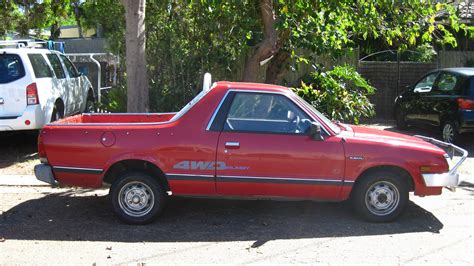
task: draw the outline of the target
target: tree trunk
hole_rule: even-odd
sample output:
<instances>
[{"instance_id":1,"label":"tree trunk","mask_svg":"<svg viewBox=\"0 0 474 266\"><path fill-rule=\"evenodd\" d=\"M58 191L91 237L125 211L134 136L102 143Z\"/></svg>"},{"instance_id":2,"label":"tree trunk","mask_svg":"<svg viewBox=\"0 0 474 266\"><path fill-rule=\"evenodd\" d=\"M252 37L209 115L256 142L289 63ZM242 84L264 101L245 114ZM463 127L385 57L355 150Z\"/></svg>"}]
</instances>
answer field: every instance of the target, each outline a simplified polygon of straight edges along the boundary
<instances>
[{"instance_id":1,"label":"tree trunk","mask_svg":"<svg viewBox=\"0 0 474 266\"><path fill-rule=\"evenodd\" d=\"M83 38L83 33L80 19L81 15L81 13L79 7L79 0L75 0L77 1L73 1L74 8L74 12L75 18L78 28L79 37L82 38Z\"/></svg>"},{"instance_id":2,"label":"tree trunk","mask_svg":"<svg viewBox=\"0 0 474 266\"><path fill-rule=\"evenodd\" d=\"M275 19L272 0L260 0L259 6L264 30L264 40L257 45L255 49L250 56L248 56L246 61L243 78L243 81L256 82L258 78L258 74L260 67L260 62L271 57L273 55L278 51L278 34L274 26Z\"/></svg>"},{"instance_id":3,"label":"tree trunk","mask_svg":"<svg viewBox=\"0 0 474 266\"><path fill-rule=\"evenodd\" d=\"M290 57L290 53L286 51L280 50L272 59L269 64L266 70L265 81L265 83L272 84L276 84L278 80L282 75L283 74L287 64Z\"/></svg>"},{"instance_id":4,"label":"tree trunk","mask_svg":"<svg viewBox=\"0 0 474 266\"><path fill-rule=\"evenodd\" d=\"M145 29L145 10L146 0L121 0L125 8L126 18L126 58L127 80L127 112L148 112L149 108L149 94L145 48L146 44Z\"/></svg>"}]
</instances>

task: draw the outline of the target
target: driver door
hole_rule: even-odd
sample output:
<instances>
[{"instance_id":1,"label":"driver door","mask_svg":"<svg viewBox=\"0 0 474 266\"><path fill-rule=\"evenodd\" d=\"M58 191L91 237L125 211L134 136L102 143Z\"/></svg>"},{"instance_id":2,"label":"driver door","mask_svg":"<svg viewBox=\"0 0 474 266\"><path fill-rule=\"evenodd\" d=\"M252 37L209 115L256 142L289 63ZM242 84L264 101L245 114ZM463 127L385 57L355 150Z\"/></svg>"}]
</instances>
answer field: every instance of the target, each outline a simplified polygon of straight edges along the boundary
<instances>
[{"instance_id":1,"label":"driver door","mask_svg":"<svg viewBox=\"0 0 474 266\"><path fill-rule=\"evenodd\" d=\"M405 108L407 114L406 118L411 123L421 125L427 124L429 120L430 106L426 101L426 98L430 93L432 89L439 74L439 72L434 72L427 75L417 82L414 87L412 92L409 95L409 99L404 103L406 104Z\"/></svg>"},{"instance_id":2,"label":"driver door","mask_svg":"<svg viewBox=\"0 0 474 266\"><path fill-rule=\"evenodd\" d=\"M285 95L269 93L247 92L236 92L223 121L224 125L218 140L216 168L216 186L218 194L236 196L259 196L332 199L337 197L343 184L344 166L344 154L343 145L340 138L325 134L322 141L313 140L307 133L312 119L304 111Z\"/></svg>"}]
</instances>

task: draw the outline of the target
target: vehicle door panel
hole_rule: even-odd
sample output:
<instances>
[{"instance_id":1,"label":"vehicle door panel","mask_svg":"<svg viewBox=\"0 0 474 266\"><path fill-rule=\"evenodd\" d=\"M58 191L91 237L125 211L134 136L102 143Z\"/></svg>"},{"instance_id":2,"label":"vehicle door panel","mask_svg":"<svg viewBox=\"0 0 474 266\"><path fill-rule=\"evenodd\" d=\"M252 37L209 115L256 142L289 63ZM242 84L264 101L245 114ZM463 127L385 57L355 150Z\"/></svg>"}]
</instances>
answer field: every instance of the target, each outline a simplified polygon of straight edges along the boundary
<instances>
[{"instance_id":1,"label":"vehicle door panel","mask_svg":"<svg viewBox=\"0 0 474 266\"><path fill-rule=\"evenodd\" d=\"M289 110L285 109L281 106L272 109L279 109L280 117L265 117L265 120L274 120L278 122L259 121L264 124L276 126L267 128L263 125L258 125L258 115L268 108L255 108L253 114L248 116L248 120L257 119L245 125L235 123L237 117L232 117L233 104L226 120L230 118L231 122L227 121L219 138L217 150L216 171L216 185L218 194L236 196L254 196L271 197L278 196L300 198L309 198L332 199L337 198L343 184L344 154L343 145L340 138L328 136L322 141L315 141L304 132L307 127L292 126L294 122L293 115L288 115L287 125L283 125L285 118L284 113L296 113L297 120L302 121L309 118L295 106ZM253 108L244 104L243 110L248 110ZM253 99L246 99L247 105ZM264 98L258 100L264 103ZM237 102L237 95L233 102Z\"/></svg>"},{"instance_id":2,"label":"vehicle door panel","mask_svg":"<svg viewBox=\"0 0 474 266\"><path fill-rule=\"evenodd\" d=\"M431 107L426 103L425 98L430 93L439 74L439 72L434 72L428 74L421 79L415 85L410 93L410 96L408 100L406 100L406 117L409 122L413 124L423 125L428 123L428 116Z\"/></svg>"}]
</instances>

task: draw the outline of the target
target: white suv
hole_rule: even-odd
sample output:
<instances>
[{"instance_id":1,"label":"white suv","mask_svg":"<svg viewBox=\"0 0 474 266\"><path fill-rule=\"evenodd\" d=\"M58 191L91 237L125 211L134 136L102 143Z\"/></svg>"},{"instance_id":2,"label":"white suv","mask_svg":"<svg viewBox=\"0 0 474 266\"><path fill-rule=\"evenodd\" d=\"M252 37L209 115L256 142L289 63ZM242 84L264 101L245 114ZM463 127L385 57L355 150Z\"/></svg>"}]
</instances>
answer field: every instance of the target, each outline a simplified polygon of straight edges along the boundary
<instances>
[{"instance_id":1,"label":"white suv","mask_svg":"<svg viewBox=\"0 0 474 266\"><path fill-rule=\"evenodd\" d=\"M29 48L5 48L0 50L0 131L32 130L40 129L43 125L69 115L82 112L91 112L94 107L94 90L86 76L80 74L68 58L62 53L45 49Z\"/></svg>"}]
</instances>

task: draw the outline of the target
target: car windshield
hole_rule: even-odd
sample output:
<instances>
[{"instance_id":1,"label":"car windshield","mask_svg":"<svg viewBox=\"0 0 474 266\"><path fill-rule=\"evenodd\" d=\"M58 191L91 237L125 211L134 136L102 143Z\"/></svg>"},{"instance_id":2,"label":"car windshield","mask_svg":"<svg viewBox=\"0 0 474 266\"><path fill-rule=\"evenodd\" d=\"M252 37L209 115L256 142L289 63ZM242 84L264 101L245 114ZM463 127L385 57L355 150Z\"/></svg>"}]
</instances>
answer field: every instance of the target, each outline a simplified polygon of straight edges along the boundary
<instances>
[{"instance_id":1,"label":"car windshield","mask_svg":"<svg viewBox=\"0 0 474 266\"><path fill-rule=\"evenodd\" d=\"M298 99L298 100L308 108L322 120L335 134L339 134L341 130L338 126L329 119L326 117L316 109L310 104L298 95L296 93L292 92Z\"/></svg>"}]
</instances>

